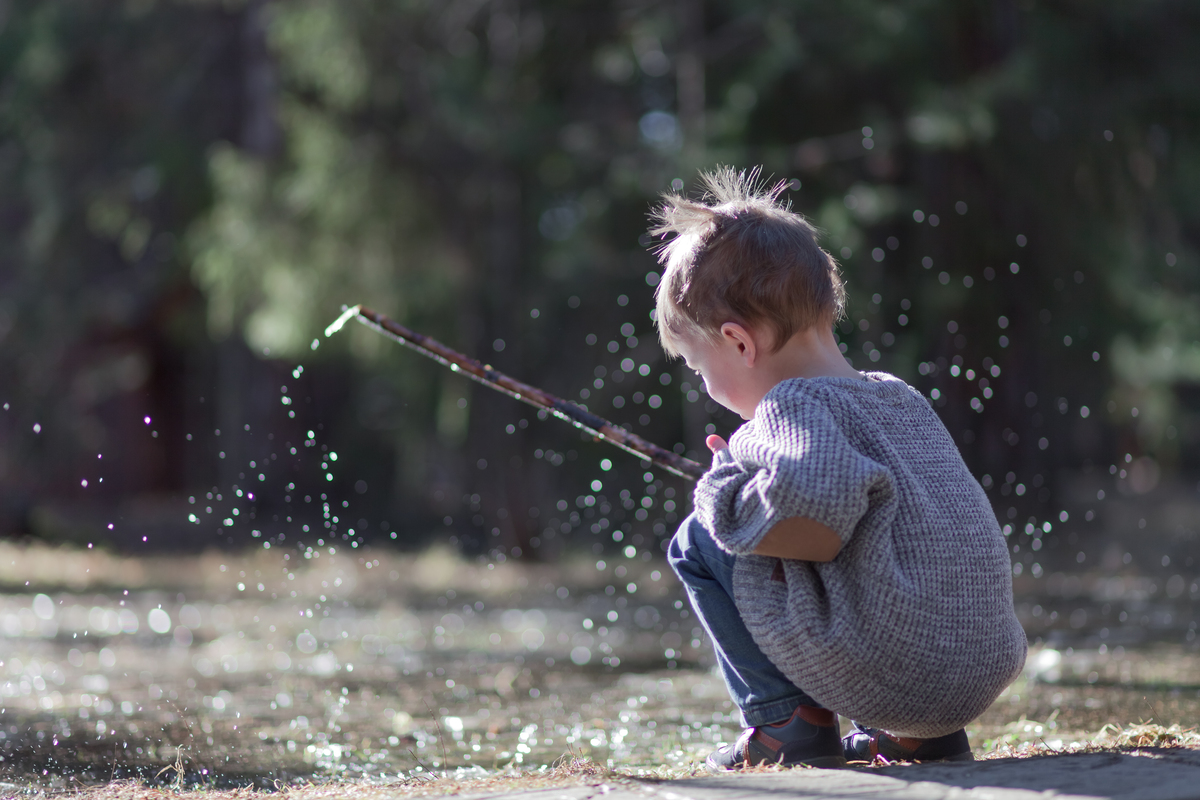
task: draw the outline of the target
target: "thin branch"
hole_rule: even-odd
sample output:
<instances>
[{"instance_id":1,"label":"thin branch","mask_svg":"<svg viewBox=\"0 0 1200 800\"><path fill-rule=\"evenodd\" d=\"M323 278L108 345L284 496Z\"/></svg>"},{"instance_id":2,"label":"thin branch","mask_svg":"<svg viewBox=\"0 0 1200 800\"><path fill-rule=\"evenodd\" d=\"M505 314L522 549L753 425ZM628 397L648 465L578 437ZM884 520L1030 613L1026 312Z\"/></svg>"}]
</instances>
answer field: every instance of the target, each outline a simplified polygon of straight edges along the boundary
<instances>
[{"instance_id":1,"label":"thin branch","mask_svg":"<svg viewBox=\"0 0 1200 800\"><path fill-rule=\"evenodd\" d=\"M361 305L345 308L341 316L325 330L326 337L331 336L353 319L478 382L553 415L596 437L635 455L681 477L697 481L708 469L701 464L658 446L590 412L576 404L514 379L431 338L397 323L386 316Z\"/></svg>"}]
</instances>

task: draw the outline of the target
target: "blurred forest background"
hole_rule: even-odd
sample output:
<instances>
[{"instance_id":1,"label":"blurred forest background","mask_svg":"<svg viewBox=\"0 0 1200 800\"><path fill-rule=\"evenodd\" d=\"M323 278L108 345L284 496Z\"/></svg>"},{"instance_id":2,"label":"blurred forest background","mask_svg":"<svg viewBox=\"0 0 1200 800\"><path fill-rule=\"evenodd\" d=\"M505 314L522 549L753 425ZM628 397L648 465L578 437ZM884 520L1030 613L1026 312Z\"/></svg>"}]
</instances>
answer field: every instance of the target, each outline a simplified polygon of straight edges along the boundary
<instances>
[{"instance_id":1,"label":"blurred forest background","mask_svg":"<svg viewBox=\"0 0 1200 800\"><path fill-rule=\"evenodd\" d=\"M0 534L123 546L188 549L321 535L413 545L446 539L474 556L550 558L565 549L660 544L688 508L689 485L465 380L358 325L328 340L321 333L346 304L363 303L519 378L576 401L650 439L701 460L705 430L727 433L739 422L705 398L695 376L660 353L649 314L658 269L645 234L648 208L669 188L695 190L697 170L728 163L791 182L786 197L820 226L849 283L849 315L837 330L855 367L891 371L928 393L1014 534L1053 543L1066 524L1074 542L1102 520L1107 497L1195 496L1200 469L1200 91L1200 6L1182 0L1133 3L1053 0L859 0L835 3L702 0L290 0L2 0L0 25Z\"/></svg>"}]
</instances>

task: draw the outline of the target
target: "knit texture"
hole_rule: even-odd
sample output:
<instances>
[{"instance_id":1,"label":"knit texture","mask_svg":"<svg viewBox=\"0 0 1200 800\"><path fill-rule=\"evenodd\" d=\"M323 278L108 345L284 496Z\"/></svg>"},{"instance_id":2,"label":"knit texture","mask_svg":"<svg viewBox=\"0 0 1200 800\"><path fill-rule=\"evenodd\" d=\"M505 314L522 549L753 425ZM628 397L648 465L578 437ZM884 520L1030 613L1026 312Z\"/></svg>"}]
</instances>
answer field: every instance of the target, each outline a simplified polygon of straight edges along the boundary
<instances>
[{"instance_id":1,"label":"knit texture","mask_svg":"<svg viewBox=\"0 0 1200 800\"><path fill-rule=\"evenodd\" d=\"M1026 656L1027 640L1013 609L1010 557L993 510L927 399L902 381L885 373L868 373L868 380L829 377L786 380L771 390L696 486L695 512L723 549L738 555L734 573L734 602L757 645L786 676L824 706L867 726L906 736L928 738L953 732L980 715L1019 674ZM792 516L810 517L833 529L844 545L832 562L820 563L751 555L771 526Z\"/></svg>"}]
</instances>

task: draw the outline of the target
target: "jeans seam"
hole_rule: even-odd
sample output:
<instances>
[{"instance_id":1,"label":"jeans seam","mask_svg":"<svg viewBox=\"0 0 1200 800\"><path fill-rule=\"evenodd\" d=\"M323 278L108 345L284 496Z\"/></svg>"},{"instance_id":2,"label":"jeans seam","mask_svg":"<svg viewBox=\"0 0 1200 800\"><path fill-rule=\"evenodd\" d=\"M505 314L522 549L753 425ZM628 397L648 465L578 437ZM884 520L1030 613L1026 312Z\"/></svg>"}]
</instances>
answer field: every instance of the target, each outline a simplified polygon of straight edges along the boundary
<instances>
[{"instance_id":1,"label":"jeans seam","mask_svg":"<svg viewBox=\"0 0 1200 800\"><path fill-rule=\"evenodd\" d=\"M750 725L767 724L787 719L798 705L816 705L811 699L770 661L755 642L739 612L733 596L733 576L736 571L737 556L721 550L711 535L692 515L686 519L672 540L669 550L669 562L685 587L698 621L712 640L720 672L743 719Z\"/></svg>"},{"instance_id":2,"label":"jeans seam","mask_svg":"<svg viewBox=\"0 0 1200 800\"><path fill-rule=\"evenodd\" d=\"M798 693L795 697L771 701L767 703L753 704L740 710L750 728L783 721L790 717L797 707L812 702L807 696Z\"/></svg>"}]
</instances>

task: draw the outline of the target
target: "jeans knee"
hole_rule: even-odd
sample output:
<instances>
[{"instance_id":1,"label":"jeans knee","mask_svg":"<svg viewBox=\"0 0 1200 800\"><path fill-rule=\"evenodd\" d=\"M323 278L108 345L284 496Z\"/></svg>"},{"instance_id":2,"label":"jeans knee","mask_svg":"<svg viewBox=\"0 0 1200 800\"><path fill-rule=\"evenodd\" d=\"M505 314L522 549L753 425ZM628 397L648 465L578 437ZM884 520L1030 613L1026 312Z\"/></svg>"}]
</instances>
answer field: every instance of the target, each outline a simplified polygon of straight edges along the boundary
<instances>
[{"instance_id":1,"label":"jeans knee","mask_svg":"<svg viewBox=\"0 0 1200 800\"><path fill-rule=\"evenodd\" d=\"M727 558L731 563L733 556L725 556L702 524L693 516L689 516L683 522L673 537L667 551L668 562L676 574L685 585L711 580L719 569L730 569L731 565L724 564Z\"/></svg>"},{"instance_id":2,"label":"jeans knee","mask_svg":"<svg viewBox=\"0 0 1200 800\"><path fill-rule=\"evenodd\" d=\"M667 550L667 561L677 576L681 575L681 567L689 560L688 555L690 548L687 520L686 519L676 532L670 541Z\"/></svg>"}]
</instances>

